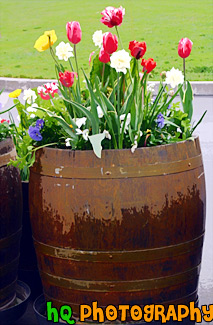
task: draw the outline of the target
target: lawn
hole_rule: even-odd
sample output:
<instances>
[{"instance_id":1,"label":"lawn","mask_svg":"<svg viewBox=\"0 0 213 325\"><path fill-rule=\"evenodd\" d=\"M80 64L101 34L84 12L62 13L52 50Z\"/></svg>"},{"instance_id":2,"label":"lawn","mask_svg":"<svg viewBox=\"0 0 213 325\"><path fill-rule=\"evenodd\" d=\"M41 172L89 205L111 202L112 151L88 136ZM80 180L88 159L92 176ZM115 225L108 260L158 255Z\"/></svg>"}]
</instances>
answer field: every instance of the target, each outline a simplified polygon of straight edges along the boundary
<instances>
[{"instance_id":1,"label":"lawn","mask_svg":"<svg viewBox=\"0 0 213 325\"><path fill-rule=\"evenodd\" d=\"M194 42L191 54L186 63L187 77L191 80L212 80L213 65L212 58L213 51L212 32L213 10L212 0L175 0L171 1L165 0L130 0L114 1L96 0L90 1L76 0L48 0L18 0L1 0L1 37L0 76L13 77L44 78L55 78L54 66L48 50L39 54L33 47L36 39L46 30L55 29L58 39L54 46L63 41L67 42L65 24L69 21L76 20L80 22L82 30L82 40L77 47L79 65L89 72L88 58L90 53L96 49L92 41L92 33L99 29L115 33L115 29L109 29L100 22L100 13L106 6L111 5L117 7L121 5L127 10L123 23L119 28L120 34L125 48L127 51L129 41L136 39L138 41L146 41L147 47L145 58L153 57L158 64L153 75L153 80L158 80L161 70L170 70L173 66L182 69L182 60L177 53L177 47L179 40L183 37L188 37Z\"/></svg>"}]
</instances>

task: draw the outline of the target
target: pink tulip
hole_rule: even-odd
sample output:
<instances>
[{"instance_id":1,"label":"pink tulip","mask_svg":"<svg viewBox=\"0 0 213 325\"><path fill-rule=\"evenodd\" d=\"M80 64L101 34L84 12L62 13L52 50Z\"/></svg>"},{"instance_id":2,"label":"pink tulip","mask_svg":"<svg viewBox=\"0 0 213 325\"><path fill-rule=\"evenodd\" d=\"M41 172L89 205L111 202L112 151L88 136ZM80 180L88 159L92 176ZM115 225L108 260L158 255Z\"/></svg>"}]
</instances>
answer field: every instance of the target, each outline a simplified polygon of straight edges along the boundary
<instances>
[{"instance_id":1,"label":"pink tulip","mask_svg":"<svg viewBox=\"0 0 213 325\"><path fill-rule=\"evenodd\" d=\"M109 54L111 54L117 50L118 46L118 41L117 36L112 34L113 33L107 32L105 34L104 32L103 39L103 45L104 51L108 53Z\"/></svg>"},{"instance_id":2,"label":"pink tulip","mask_svg":"<svg viewBox=\"0 0 213 325\"><path fill-rule=\"evenodd\" d=\"M193 44L191 40L187 38L183 38L179 41L178 48L178 55L182 58L186 58L190 55L192 47Z\"/></svg>"},{"instance_id":3,"label":"pink tulip","mask_svg":"<svg viewBox=\"0 0 213 325\"><path fill-rule=\"evenodd\" d=\"M92 57L95 53L95 51L93 51L90 53L89 60L89 66L91 63Z\"/></svg>"},{"instance_id":4,"label":"pink tulip","mask_svg":"<svg viewBox=\"0 0 213 325\"><path fill-rule=\"evenodd\" d=\"M104 63L106 63L110 62L110 55L106 52L105 52L103 47L102 47L99 53L99 60Z\"/></svg>"},{"instance_id":5,"label":"pink tulip","mask_svg":"<svg viewBox=\"0 0 213 325\"><path fill-rule=\"evenodd\" d=\"M121 25L122 21L123 21L123 17L125 14L125 9L120 6L119 8L115 8L110 6L108 7L106 7L101 13L103 16L100 21L104 24L110 28Z\"/></svg>"},{"instance_id":6,"label":"pink tulip","mask_svg":"<svg viewBox=\"0 0 213 325\"><path fill-rule=\"evenodd\" d=\"M69 40L71 43L76 44L80 42L82 37L82 33L81 28L79 22L75 21L71 21L73 22L68 22L66 25L67 36Z\"/></svg>"}]
</instances>

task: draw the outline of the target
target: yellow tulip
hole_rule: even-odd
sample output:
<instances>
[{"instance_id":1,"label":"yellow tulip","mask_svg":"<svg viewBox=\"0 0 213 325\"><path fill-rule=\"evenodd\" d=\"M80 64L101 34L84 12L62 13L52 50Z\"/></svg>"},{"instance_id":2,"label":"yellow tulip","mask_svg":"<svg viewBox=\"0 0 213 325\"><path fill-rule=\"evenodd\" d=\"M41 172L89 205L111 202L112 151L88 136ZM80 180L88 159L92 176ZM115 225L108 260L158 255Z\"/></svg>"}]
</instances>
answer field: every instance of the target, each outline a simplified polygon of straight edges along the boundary
<instances>
[{"instance_id":1,"label":"yellow tulip","mask_svg":"<svg viewBox=\"0 0 213 325\"><path fill-rule=\"evenodd\" d=\"M10 93L9 92L9 97L12 98L16 98L21 94L22 90L20 89L16 89L16 90Z\"/></svg>"},{"instance_id":2,"label":"yellow tulip","mask_svg":"<svg viewBox=\"0 0 213 325\"><path fill-rule=\"evenodd\" d=\"M57 37L55 33L55 30L50 30L52 31L45 31L43 35L38 38L35 43L34 48L35 48L40 52L47 50L50 46L51 46L57 41Z\"/></svg>"},{"instance_id":3,"label":"yellow tulip","mask_svg":"<svg viewBox=\"0 0 213 325\"><path fill-rule=\"evenodd\" d=\"M152 130L148 129L146 131L147 135L149 133L151 133L151 131Z\"/></svg>"}]
</instances>

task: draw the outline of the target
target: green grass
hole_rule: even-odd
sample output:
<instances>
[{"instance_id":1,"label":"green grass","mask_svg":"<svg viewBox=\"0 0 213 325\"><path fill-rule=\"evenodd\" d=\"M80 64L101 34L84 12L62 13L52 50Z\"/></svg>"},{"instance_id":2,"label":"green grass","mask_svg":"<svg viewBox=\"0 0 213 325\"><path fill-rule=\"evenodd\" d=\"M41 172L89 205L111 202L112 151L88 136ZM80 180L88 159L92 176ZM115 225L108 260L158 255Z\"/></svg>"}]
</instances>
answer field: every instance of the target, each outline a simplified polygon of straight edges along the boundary
<instances>
[{"instance_id":1,"label":"green grass","mask_svg":"<svg viewBox=\"0 0 213 325\"><path fill-rule=\"evenodd\" d=\"M212 0L140 0L122 0L118 1L92 0L88 1L80 0L56 0L21 0L17 1L7 0L1 0L1 38L0 75L10 77L47 78L55 78L54 66L48 50L39 54L33 47L36 39L46 30L55 29L58 39L56 45L63 41L67 41L65 25L69 21L76 20L80 22L82 29L82 41L77 46L79 65L89 72L88 59L89 55L95 48L92 41L92 33L98 29L115 33L115 29L109 29L100 22L100 13L106 6L111 5L117 7L121 5L127 10L123 23L119 28L120 34L125 48L127 51L129 41L134 40L140 41L145 40L147 44L147 51L144 58L153 57L157 63L153 76L153 80L159 80L159 73L163 70L168 70L174 67L182 69L182 60L177 53L177 47L179 40L183 37L188 37L194 42L190 57L186 59L187 77L191 80L212 80L213 65L212 58L213 51L212 32L213 10Z\"/></svg>"}]
</instances>

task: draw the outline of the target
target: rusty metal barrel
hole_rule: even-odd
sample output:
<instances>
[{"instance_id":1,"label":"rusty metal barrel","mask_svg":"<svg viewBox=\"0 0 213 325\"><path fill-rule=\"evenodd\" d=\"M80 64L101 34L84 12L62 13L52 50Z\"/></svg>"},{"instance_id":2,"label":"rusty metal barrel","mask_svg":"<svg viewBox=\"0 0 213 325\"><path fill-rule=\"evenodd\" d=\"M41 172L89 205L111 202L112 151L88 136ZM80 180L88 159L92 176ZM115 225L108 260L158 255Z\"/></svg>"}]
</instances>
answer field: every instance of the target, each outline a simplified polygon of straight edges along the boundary
<instances>
[{"instance_id":1,"label":"rusty metal barrel","mask_svg":"<svg viewBox=\"0 0 213 325\"><path fill-rule=\"evenodd\" d=\"M18 271L19 252L22 222L22 199L21 182L19 170L12 166L6 166L10 159L15 159L16 151L13 142L11 138L8 138L0 142L0 309L6 308L15 298L15 289Z\"/></svg>"},{"instance_id":2,"label":"rusty metal barrel","mask_svg":"<svg viewBox=\"0 0 213 325\"><path fill-rule=\"evenodd\" d=\"M92 305L92 301L98 301L99 306L115 305L178 304L186 304L191 301L196 301L205 226L205 179L199 139L195 137L194 141L189 140L177 143L152 147L138 148L133 155L130 150L103 150L101 159L97 158L92 151L77 151L49 148L37 150L35 163L30 172L30 211L35 247L46 300L53 302L56 307L66 304L72 306L74 314L78 316L80 303Z\"/></svg>"}]
</instances>

